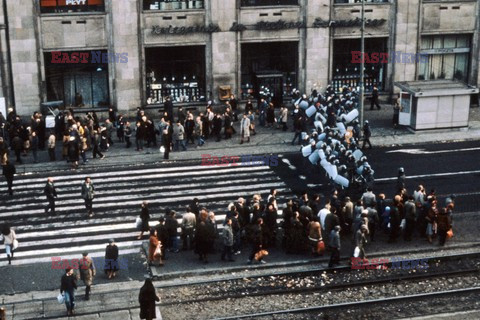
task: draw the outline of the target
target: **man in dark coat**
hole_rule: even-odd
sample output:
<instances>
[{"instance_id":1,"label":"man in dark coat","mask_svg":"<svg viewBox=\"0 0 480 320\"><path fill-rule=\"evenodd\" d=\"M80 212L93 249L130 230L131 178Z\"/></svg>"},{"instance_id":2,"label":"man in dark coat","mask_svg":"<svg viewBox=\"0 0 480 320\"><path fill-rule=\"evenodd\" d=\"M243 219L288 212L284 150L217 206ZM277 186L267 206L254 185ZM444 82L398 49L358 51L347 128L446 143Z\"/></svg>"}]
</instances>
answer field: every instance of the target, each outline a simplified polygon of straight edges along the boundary
<instances>
[{"instance_id":1,"label":"man in dark coat","mask_svg":"<svg viewBox=\"0 0 480 320\"><path fill-rule=\"evenodd\" d=\"M371 100L371 106L370 110L373 110L374 108L375 105L379 111L381 108L380 104L379 106L378 98L379 96L378 89L375 85L373 88Z\"/></svg>"},{"instance_id":2,"label":"man in dark coat","mask_svg":"<svg viewBox=\"0 0 480 320\"><path fill-rule=\"evenodd\" d=\"M22 163L21 156L21 152L23 148L23 140L17 135L15 135L11 141L11 149L15 152L16 158L16 162L20 163L20 164Z\"/></svg>"},{"instance_id":3,"label":"man in dark coat","mask_svg":"<svg viewBox=\"0 0 480 320\"><path fill-rule=\"evenodd\" d=\"M52 214L55 214L55 198L57 198L57 193L54 185L53 178L49 177L46 184L44 188L44 192L49 203L46 207L45 209L45 213L49 213L48 212L50 208Z\"/></svg>"},{"instance_id":4,"label":"man in dark coat","mask_svg":"<svg viewBox=\"0 0 480 320\"><path fill-rule=\"evenodd\" d=\"M75 289L77 289L77 280L76 276L73 271L73 269L66 269L66 273L62 276L61 280L61 284L60 293L64 295L65 302L67 309L67 314L72 316L74 312L75 302Z\"/></svg>"},{"instance_id":5,"label":"man in dark coat","mask_svg":"<svg viewBox=\"0 0 480 320\"><path fill-rule=\"evenodd\" d=\"M166 121L167 119L170 120L172 122L174 121L173 116L173 104L170 96L167 96L164 105L165 112L167 112L167 116Z\"/></svg>"},{"instance_id":6,"label":"man in dark coat","mask_svg":"<svg viewBox=\"0 0 480 320\"><path fill-rule=\"evenodd\" d=\"M407 201L404 205L404 211L406 222L405 228L404 239L406 241L411 241L413 232L414 232L416 220L416 207L413 196L409 196Z\"/></svg>"},{"instance_id":7,"label":"man in dark coat","mask_svg":"<svg viewBox=\"0 0 480 320\"><path fill-rule=\"evenodd\" d=\"M119 251L119 250L113 239L109 239L109 245L107 245L105 255L105 264L104 269L107 275L108 279L111 279L115 277L119 267L118 265Z\"/></svg>"},{"instance_id":8,"label":"man in dark coat","mask_svg":"<svg viewBox=\"0 0 480 320\"><path fill-rule=\"evenodd\" d=\"M165 219L162 215L159 219L159 223L155 228L157 231L157 237L164 247L166 248L167 245L169 241L169 237L167 228L165 224ZM161 257L164 261L165 259L165 254L167 250L161 250Z\"/></svg>"},{"instance_id":9,"label":"man in dark coat","mask_svg":"<svg viewBox=\"0 0 480 320\"><path fill-rule=\"evenodd\" d=\"M175 211L172 210L167 213L167 217L165 222L165 226L168 234L168 239L167 246L172 252L177 253L179 252L177 243L178 229L179 225L177 220L176 219L175 215L176 215Z\"/></svg>"},{"instance_id":10,"label":"man in dark coat","mask_svg":"<svg viewBox=\"0 0 480 320\"><path fill-rule=\"evenodd\" d=\"M263 232L262 228L263 220L262 218L259 218L253 228L252 233L252 237L251 241L252 245L252 250L249 257L248 262L250 264L251 264L257 252L261 251L262 250L263 244ZM258 261L261 263L267 263L262 259Z\"/></svg>"},{"instance_id":11,"label":"man in dark coat","mask_svg":"<svg viewBox=\"0 0 480 320\"><path fill-rule=\"evenodd\" d=\"M9 195L13 195L13 188L12 190L13 185L14 175L16 174L16 170L14 165L10 163L10 162L8 159L6 163L3 167L3 175L5 176L7 183Z\"/></svg>"},{"instance_id":12,"label":"man in dark coat","mask_svg":"<svg viewBox=\"0 0 480 320\"><path fill-rule=\"evenodd\" d=\"M369 149L373 148L372 147L370 140L369 140L371 136L371 131L368 120L366 120L364 124L363 131L364 138L362 148L362 150L365 149L365 145L367 144L369 145Z\"/></svg>"},{"instance_id":13,"label":"man in dark coat","mask_svg":"<svg viewBox=\"0 0 480 320\"><path fill-rule=\"evenodd\" d=\"M219 114L216 114L213 120L213 128L212 132L214 136L215 135L217 139L216 140L217 142L221 140L221 133L222 123L222 119Z\"/></svg>"},{"instance_id":14,"label":"man in dark coat","mask_svg":"<svg viewBox=\"0 0 480 320\"><path fill-rule=\"evenodd\" d=\"M85 181L82 185L81 192L82 198L83 198L85 202L85 206L87 210L88 215L91 217L93 216L93 201L95 193L93 184L92 183L90 177L85 177Z\"/></svg>"}]
</instances>

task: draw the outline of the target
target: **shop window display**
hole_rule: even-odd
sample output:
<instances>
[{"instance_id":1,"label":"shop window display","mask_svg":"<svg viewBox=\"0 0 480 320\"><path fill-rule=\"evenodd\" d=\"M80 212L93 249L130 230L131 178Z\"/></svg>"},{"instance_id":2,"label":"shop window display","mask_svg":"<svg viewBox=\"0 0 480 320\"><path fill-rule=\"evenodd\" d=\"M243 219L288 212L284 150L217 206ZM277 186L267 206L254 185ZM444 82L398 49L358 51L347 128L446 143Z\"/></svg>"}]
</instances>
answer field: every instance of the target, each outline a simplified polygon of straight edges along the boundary
<instances>
[{"instance_id":1,"label":"shop window display","mask_svg":"<svg viewBox=\"0 0 480 320\"><path fill-rule=\"evenodd\" d=\"M289 96L297 84L298 52L298 42L268 42L262 43L242 44L241 52L242 56L241 67L241 99L266 97L270 100L275 101L277 105L281 104L284 98Z\"/></svg>"},{"instance_id":2,"label":"shop window display","mask_svg":"<svg viewBox=\"0 0 480 320\"><path fill-rule=\"evenodd\" d=\"M147 92L147 104L164 103L166 96L171 96L173 102L184 102L186 103L206 100L205 91L205 46L179 46L177 47L172 47L152 48L146 49L146 66L147 72L146 76Z\"/></svg>"},{"instance_id":3,"label":"shop window display","mask_svg":"<svg viewBox=\"0 0 480 320\"><path fill-rule=\"evenodd\" d=\"M361 64L355 61L352 52L359 51L361 46L360 39L339 39L334 41L333 66L333 71L332 84L336 91L344 86L353 87L358 87L360 79L360 68ZM380 59L377 63L365 63L364 68L364 83L365 91L371 91L375 85L380 90L385 90L385 82L387 63L382 63ZM369 56L373 53L387 53L387 38L371 38L365 40L365 51Z\"/></svg>"},{"instance_id":4,"label":"shop window display","mask_svg":"<svg viewBox=\"0 0 480 320\"><path fill-rule=\"evenodd\" d=\"M197 9L204 9L204 0L143 0L143 9L146 10L176 10Z\"/></svg>"}]
</instances>

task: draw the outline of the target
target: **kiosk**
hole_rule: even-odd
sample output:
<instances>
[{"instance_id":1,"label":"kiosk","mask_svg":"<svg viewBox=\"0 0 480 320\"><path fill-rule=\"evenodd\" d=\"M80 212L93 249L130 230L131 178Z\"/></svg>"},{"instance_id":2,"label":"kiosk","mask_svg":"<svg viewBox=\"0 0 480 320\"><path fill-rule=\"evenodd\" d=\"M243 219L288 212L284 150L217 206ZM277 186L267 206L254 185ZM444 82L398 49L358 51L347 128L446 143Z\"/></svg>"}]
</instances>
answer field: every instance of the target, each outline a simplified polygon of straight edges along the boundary
<instances>
[{"instance_id":1,"label":"kiosk","mask_svg":"<svg viewBox=\"0 0 480 320\"><path fill-rule=\"evenodd\" d=\"M400 88L401 110L399 116L399 124L410 127L414 130L467 127L469 119L469 111L471 95L477 94L479 89L454 80L432 80L428 81L395 82L395 86Z\"/></svg>"}]
</instances>

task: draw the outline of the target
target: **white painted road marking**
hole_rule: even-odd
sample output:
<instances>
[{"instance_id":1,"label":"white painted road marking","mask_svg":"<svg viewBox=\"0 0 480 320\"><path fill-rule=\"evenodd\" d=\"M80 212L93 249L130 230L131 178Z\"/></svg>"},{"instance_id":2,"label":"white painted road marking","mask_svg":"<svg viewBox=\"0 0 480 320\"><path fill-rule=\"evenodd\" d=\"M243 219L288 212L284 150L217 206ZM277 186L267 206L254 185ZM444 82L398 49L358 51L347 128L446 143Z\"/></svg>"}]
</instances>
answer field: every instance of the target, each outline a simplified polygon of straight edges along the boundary
<instances>
[{"instance_id":1,"label":"white painted road marking","mask_svg":"<svg viewBox=\"0 0 480 320\"><path fill-rule=\"evenodd\" d=\"M385 153L397 153L418 154L434 154L447 153L456 152L471 151L480 150L480 147L476 147L474 148L470 148L454 149L444 150L428 151L424 149L401 149L388 151Z\"/></svg>"}]
</instances>

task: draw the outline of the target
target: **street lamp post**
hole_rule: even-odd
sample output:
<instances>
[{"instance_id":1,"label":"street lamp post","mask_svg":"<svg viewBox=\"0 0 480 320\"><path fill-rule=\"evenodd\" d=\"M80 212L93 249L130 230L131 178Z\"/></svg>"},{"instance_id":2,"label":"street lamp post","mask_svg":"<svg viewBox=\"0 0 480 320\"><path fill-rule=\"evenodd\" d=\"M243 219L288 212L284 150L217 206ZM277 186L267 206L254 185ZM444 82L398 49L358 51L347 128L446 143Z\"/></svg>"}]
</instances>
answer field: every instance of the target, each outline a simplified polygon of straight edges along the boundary
<instances>
[{"instance_id":1,"label":"street lamp post","mask_svg":"<svg viewBox=\"0 0 480 320\"><path fill-rule=\"evenodd\" d=\"M364 7L364 0L361 0L361 55L360 78L359 85L360 89L359 114L359 120L361 128L363 126L364 110L364 58L365 50L364 35L365 23L364 12L365 14Z\"/></svg>"}]
</instances>

